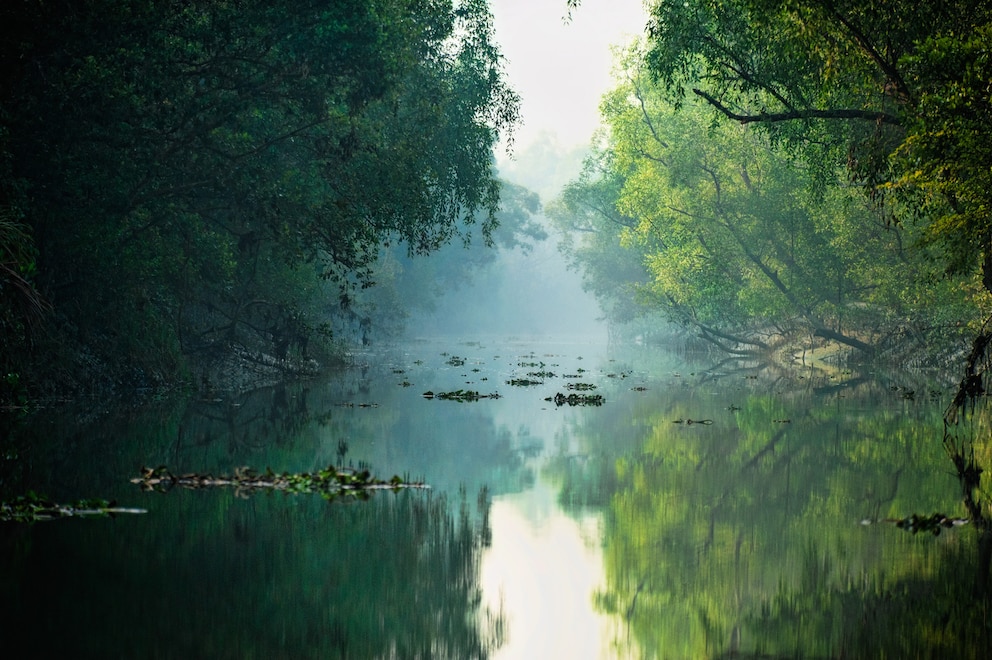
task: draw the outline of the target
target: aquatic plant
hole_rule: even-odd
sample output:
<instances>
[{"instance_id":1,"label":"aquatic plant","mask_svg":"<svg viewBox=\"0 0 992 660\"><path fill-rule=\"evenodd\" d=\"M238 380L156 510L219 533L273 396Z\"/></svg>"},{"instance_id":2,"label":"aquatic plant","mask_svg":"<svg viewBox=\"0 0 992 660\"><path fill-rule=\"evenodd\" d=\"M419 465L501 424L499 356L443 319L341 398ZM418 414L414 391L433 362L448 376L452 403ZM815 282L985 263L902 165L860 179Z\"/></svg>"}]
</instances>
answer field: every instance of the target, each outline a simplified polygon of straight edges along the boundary
<instances>
[{"instance_id":1,"label":"aquatic plant","mask_svg":"<svg viewBox=\"0 0 992 660\"><path fill-rule=\"evenodd\" d=\"M496 392L484 394L474 390L466 390L460 389L448 392L441 392L435 393L431 391L425 392L422 396L429 399L435 398L443 400L451 400L460 402L477 401L481 399L497 399L501 396Z\"/></svg>"},{"instance_id":2,"label":"aquatic plant","mask_svg":"<svg viewBox=\"0 0 992 660\"><path fill-rule=\"evenodd\" d=\"M144 509L136 508L118 507L115 502L99 499L84 499L68 504L60 504L49 501L44 497L32 492L9 501L0 502L0 521L29 523L74 517L111 517L118 514L142 514L148 511Z\"/></svg>"},{"instance_id":3,"label":"aquatic plant","mask_svg":"<svg viewBox=\"0 0 992 660\"><path fill-rule=\"evenodd\" d=\"M375 479L367 469L357 471L332 465L312 473L274 473L270 468L264 473L258 473L248 467L237 468L232 476L214 476L210 474L192 473L174 475L165 467L143 468L141 476L131 479L132 483L140 485L143 490L167 491L176 486L191 489L218 487L234 487L240 496L259 491L280 491L288 493L319 493L328 500L343 495L366 497L370 490L396 490L408 488L430 488L422 482L409 482L395 475L387 481Z\"/></svg>"},{"instance_id":4,"label":"aquatic plant","mask_svg":"<svg viewBox=\"0 0 992 660\"><path fill-rule=\"evenodd\" d=\"M506 381L506 384L513 386L529 386L544 385L543 381L529 379L527 378L523 378L519 379L513 379Z\"/></svg>"},{"instance_id":5,"label":"aquatic plant","mask_svg":"<svg viewBox=\"0 0 992 660\"><path fill-rule=\"evenodd\" d=\"M601 406L605 401L604 396L596 394L590 395L572 393L567 396L561 393L557 393L554 397L547 397L544 401L552 401L559 407L563 405L575 406L579 405L594 406Z\"/></svg>"},{"instance_id":6,"label":"aquatic plant","mask_svg":"<svg viewBox=\"0 0 992 660\"><path fill-rule=\"evenodd\" d=\"M923 531L939 536L942 530L969 524L970 520L966 518L951 517L941 513L935 513L928 516L913 514L904 518L887 518L876 521L869 519L862 520L861 524L866 526L876 522L883 522L893 524L897 527L913 534Z\"/></svg>"}]
</instances>

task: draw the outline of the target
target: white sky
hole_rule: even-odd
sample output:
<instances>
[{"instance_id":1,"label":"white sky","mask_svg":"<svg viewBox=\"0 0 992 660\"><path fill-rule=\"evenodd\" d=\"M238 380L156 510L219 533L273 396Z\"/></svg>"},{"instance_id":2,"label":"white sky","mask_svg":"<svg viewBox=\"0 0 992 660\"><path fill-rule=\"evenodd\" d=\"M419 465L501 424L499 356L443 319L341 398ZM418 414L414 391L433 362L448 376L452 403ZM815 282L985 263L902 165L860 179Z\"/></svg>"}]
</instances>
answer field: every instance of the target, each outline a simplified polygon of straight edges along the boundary
<instances>
[{"instance_id":1,"label":"white sky","mask_svg":"<svg viewBox=\"0 0 992 660\"><path fill-rule=\"evenodd\" d=\"M643 33L648 18L642 0L584 0L567 24L562 20L567 11L566 0L490 0L497 39L507 60L507 72L511 85L522 97L523 124L517 129L515 151L522 151L543 131L555 133L560 144L567 148L587 144L599 123L598 107L601 96L612 86L611 69L612 65L611 46Z\"/></svg>"}]
</instances>

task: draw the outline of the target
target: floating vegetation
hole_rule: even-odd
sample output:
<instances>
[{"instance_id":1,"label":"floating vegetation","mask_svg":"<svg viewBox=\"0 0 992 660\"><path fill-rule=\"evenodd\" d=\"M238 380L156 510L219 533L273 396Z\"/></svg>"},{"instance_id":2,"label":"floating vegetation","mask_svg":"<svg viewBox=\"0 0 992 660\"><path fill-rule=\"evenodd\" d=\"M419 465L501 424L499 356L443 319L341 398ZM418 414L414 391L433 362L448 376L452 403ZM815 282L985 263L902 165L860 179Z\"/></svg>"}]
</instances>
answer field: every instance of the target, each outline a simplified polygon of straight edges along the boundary
<instances>
[{"instance_id":1,"label":"floating vegetation","mask_svg":"<svg viewBox=\"0 0 992 660\"><path fill-rule=\"evenodd\" d=\"M513 379L506 381L506 384L513 386L529 386L544 385L543 381L529 379L527 378L520 379Z\"/></svg>"},{"instance_id":2,"label":"floating vegetation","mask_svg":"<svg viewBox=\"0 0 992 660\"><path fill-rule=\"evenodd\" d=\"M902 519L888 518L879 520L865 519L860 522L866 526L878 522L890 523L913 534L923 531L929 532L936 536L940 535L942 529L962 526L970 523L970 519L950 517L940 513L935 513L929 516L921 516L914 514Z\"/></svg>"},{"instance_id":3,"label":"floating vegetation","mask_svg":"<svg viewBox=\"0 0 992 660\"><path fill-rule=\"evenodd\" d=\"M556 374L550 371L541 370L543 371L528 372L527 375L531 377L538 378L555 378Z\"/></svg>"},{"instance_id":4,"label":"floating vegetation","mask_svg":"<svg viewBox=\"0 0 992 660\"><path fill-rule=\"evenodd\" d=\"M561 393L557 393L554 397L548 397L544 401L552 401L559 407L563 405L576 406L580 405L591 406L600 406L606 401L602 395L595 394L593 395L572 393L567 396Z\"/></svg>"},{"instance_id":5,"label":"floating vegetation","mask_svg":"<svg viewBox=\"0 0 992 660\"><path fill-rule=\"evenodd\" d=\"M673 423L691 425L695 424L708 425L714 424L712 419L703 419L699 420L689 419L684 419L680 418L672 421Z\"/></svg>"},{"instance_id":6,"label":"floating vegetation","mask_svg":"<svg viewBox=\"0 0 992 660\"><path fill-rule=\"evenodd\" d=\"M596 389L596 385L589 383L570 383L566 385L567 389L571 390L582 391L588 391Z\"/></svg>"},{"instance_id":7,"label":"floating vegetation","mask_svg":"<svg viewBox=\"0 0 992 660\"><path fill-rule=\"evenodd\" d=\"M336 467L332 465L313 473L274 473L270 469L263 473L258 473L248 467L237 468L232 476L214 476L210 474L194 473L174 475L165 467L143 468L141 476L131 479L132 483L139 485L145 490L165 492L177 486L189 489L197 489L219 487L234 487L238 495L245 496L258 491L279 491L287 493L318 493L328 500L341 496L366 497L369 490L397 490L407 488L430 488L422 482L409 482L397 476L385 481L374 478L367 469L355 470Z\"/></svg>"},{"instance_id":8,"label":"floating vegetation","mask_svg":"<svg viewBox=\"0 0 992 660\"><path fill-rule=\"evenodd\" d=\"M144 509L120 507L113 501L98 499L85 499L69 504L60 504L52 502L34 493L30 493L5 502L0 502L0 521L29 523L76 517L112 517L119 514L143 514L148 512Z\"/></svg>"},{"instance_id":9,"label":"floating vegetation","mask_svg":"<svg viewBox=\"0 0 992 660\"><path fill-rule=\"evenodd\" d=\"M431 391L424 392L422 396L429 399L435 398L445 400L452 400L461 402L476 401L483 399L496 399L501 398L499 394L495 392L487 394L483 394L477 391L460 389L448 392L441 392L435 393Z\"/></svg>"}]
</instances>

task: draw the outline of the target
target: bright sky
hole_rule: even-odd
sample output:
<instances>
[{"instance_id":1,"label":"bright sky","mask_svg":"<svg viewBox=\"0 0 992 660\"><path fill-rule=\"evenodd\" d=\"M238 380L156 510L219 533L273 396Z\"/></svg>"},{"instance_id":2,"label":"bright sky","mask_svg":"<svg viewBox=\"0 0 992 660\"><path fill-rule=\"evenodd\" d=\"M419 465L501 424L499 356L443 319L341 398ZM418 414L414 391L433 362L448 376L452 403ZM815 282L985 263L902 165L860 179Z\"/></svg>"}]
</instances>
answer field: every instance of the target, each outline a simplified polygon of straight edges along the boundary
<instances>
[{"instance_id":1,"label":"bright sky","mask_svg":"<svg viewBox=\"0 0 992 660\"><path fill-rule=\"evenodd\" d=\"M587 144L599 123L598 107L601 96L612 86L610 47L643 33L648 18L642 0L584 0L567 24L563 19L567 11L566 0L491 0L497 38L508 61L507 72L511 84L522 97L523 125L517 129L515 151L523 150L543 131L555 133L560 144L566 148Z\"/></svg>"}]
</instances>

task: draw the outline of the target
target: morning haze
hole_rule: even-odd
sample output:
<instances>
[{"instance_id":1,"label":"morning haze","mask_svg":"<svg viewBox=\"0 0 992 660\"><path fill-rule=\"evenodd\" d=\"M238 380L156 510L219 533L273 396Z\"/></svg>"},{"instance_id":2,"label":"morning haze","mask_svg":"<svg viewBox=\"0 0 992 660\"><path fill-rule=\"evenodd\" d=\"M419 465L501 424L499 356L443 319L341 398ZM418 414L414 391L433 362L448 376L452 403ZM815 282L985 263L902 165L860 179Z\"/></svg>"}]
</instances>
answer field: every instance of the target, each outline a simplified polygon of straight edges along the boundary
<instances>
[{"instance_id":1,"label":"morning haze","mask_svg":"<svg viewBox=\"0 0 992 660\"><path fill-rule=\"evenodd\" d=\"M688 658L982 658L992 644L992 529L988 493L992 320L991 8L984 2L760 0L438 0L294 0L184 1L0 2L0 654L28 658Z\"/></svg>"}]
</instances>

